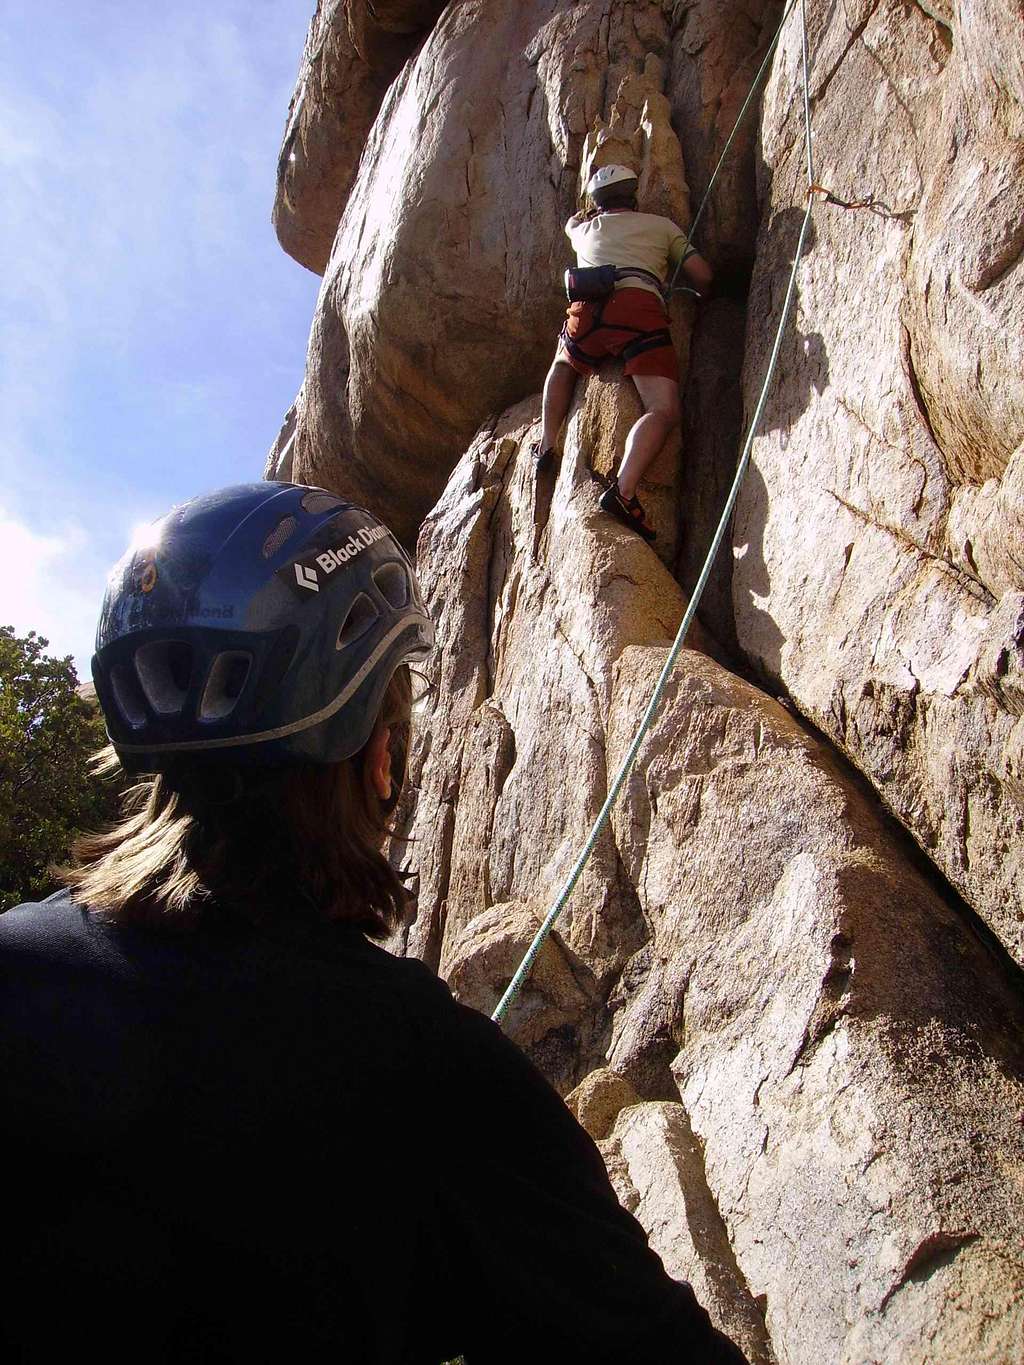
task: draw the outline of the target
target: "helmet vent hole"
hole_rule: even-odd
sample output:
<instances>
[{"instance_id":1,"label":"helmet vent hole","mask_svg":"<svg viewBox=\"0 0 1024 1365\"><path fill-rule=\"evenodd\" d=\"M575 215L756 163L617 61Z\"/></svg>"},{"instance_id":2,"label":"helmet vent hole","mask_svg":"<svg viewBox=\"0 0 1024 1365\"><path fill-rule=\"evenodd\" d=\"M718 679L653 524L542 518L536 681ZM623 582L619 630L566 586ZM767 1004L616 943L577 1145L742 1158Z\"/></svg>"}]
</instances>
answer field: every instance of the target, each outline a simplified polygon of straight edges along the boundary
<instances>
[{"instance_id":1,"label":"helmet vent hole","mask_svg":"<svg viewBox=\"0 0 1024 1365\"><path fill-rule=\"evenodd\" d=\"M408 573L404 565L397 562L388 562L377 568L373 574L374 583L390 606L397 609L403 608L408 604L410 596Z\"/></svg>"},{"instance_id":2,"label":"helmet vent hole","mask_svg":"<svg viewBox=\"0 0 1024 1365\"><path fill-rule=\"evenodd\" d=\"M353 602L338 634L336 648L340 650L350 646L365 634L379 617L378 609L369 596L361 592Z\"/></svg>"},{"instance_id":3,"label":"helmet vent hole","mask_svg":"<svg viewBox=\"0 0 1024 1365\"><path fill-rule=\"evenodd\" d=\"M300 637L300 629L292 623L277 635L262 666L252 700L253 715L258 715L273 701L277 700L278 691L293 660Z\"/></svg>"},{"instance_id":4,"label":"helmet vent hole","mask_svg":"<svg viewBox=\"0 0 1024 1365\"><path fill-rule=\"evenodd\" d=\"M145 697L155 714L165 716L179 714L183 708L188 691L192 668L192 649L186 642L158 641L140 647L134 654L135 671Z\"/></svg>"},{"instance_id":5,"label":"helmet vent hole","mask_svg":"<svg viewBox=\"0 0 1024 1365\"><path fill-rule=\"evenodd\" d=\"M266 560L276 554L292 535L298 524L297 519L290 515L283 518L265 540L262 549L262 555Z\"/></svg>"},{"instance_id":6,"label":"helmet vent hole","mask_svg":"<svg viewBox=\"0 0 1024 1365\"><path fill-rule=\"evenodd\" d=\"M252 664L252 656L247 652L229 651L218 655L210 670L199 708L199 719L203 721L216 721L225 719L233 712L244 689Z\"/></svg>"},{"instance_id":7,"label":"helmet vent hole","mask_svg":"<svg viewBox=\"0 0 1024 1365\"><path fill-rule=\"evenodd\" d=\"M134 672L125 665L120 665L113 668L110 675L111 684L115 703L123 719L130 727L137 729L145 725L148 719L144 696Z\"/></svg>"},{"instance_id":8,"label":"helmet vent hole","mask_svg":"<svg viewBox=\"0 0 1024 1365\"><path fill-rule=\"evenodd\" d=\"M317 515L344 506L343 500L323 489L312 489L301 499L301 506L305 512Z\"/></svg>"}]
</instances>

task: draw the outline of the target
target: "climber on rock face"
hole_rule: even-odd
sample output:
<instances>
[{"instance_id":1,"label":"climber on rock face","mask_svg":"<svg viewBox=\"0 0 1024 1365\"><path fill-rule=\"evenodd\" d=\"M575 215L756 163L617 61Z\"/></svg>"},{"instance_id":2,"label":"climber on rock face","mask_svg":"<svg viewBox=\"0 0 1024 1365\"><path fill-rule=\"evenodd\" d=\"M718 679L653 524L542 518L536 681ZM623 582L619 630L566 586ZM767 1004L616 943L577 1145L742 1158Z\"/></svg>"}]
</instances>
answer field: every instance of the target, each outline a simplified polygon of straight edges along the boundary
<instances>
[{"instance_id":1,"label":"climber on rock face","mask_svg":"<svg viewBox=\"0 0 1024 1365\"><path fill-rule=\"evenodd\" d=\"M664 287L670 272L681 260L681 272L699 296L709 290L713 277L707 262L687 244L686 234L671 219L637 211L638 176L626 166L608 165L593 173L586 188L595 208L570 218L565 228L576 254L578 267L569 280L571 301L556 353L544 384L541 437L532 452L539 470L553 459L558 433L570 407L578 377L595 373L603 357L622 356L625 372L634 383L645 412L629 431L619 472L599 501L602 508L650 540L655 538L635 493L639 480L679 420L678 362L669 332Z\"/></svg>"},{"instance_id":2,"label":"climber on rock face","mask_svg":"<svg viewBox=\"0 0 1024 1365\"><path fill-rule=\"evenodd\" d=\"M670 1279L637 1222L617 1202L597 1148L534 1066L488 1018L458 1003L429 967L374 945L402 926L408 895L383 849L402 784L411 712L410 666L431 653L434 632L407 555L375 516L321 489L267 482L226 489L173 508L144 549L130 550L108 579L92 671L116 759L135 779L119 824L79 841L62 892L0 914L0 1168L5 1174L1 1342L4 1360L45 1363L92 1354L110 1364L337 1360L352 1365L408 1365L454 1358L503 1365L528 1357L590 1364L677 1361L742 1363L742 1354L714 1329L689 1286Z\"/></svg>"}]
</instances>

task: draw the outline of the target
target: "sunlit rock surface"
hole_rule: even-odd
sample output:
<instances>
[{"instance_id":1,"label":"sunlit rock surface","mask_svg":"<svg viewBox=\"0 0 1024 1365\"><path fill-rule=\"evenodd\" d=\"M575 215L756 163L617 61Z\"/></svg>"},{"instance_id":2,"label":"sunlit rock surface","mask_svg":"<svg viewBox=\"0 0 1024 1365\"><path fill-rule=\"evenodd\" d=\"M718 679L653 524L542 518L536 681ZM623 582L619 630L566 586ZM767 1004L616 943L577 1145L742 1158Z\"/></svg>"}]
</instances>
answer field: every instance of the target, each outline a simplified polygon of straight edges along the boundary
<instances>
[{"instance_id":1,"label":"sunlit rock surface","mask_svg":"<svg viewBox=\"0 0 1024 1365\"><path fill-rule=\"evenodd\" d=\"M442 9L443 0L318 0L289 109L279 161L273 221L282 248L314 273L324 274L341 214L356 175L363 146L388 87Z\"/></svg>"},{"instance_id":2,"label":"sunlit rock surface","mask_svg":"<svg viewBox=\"0 0 1024 1365\"><path fill-rule=\"evenodd\" d=\"M379 510L409 542L481 420L541 385L564 308L560 277L566 263L565 219L576 209L585 143L609 136L642 165L645 202L655 210L688 216L687 168L671 124L670 77L683 88L690 103L710 99L747 69L731 47L749 54L761 40L761 28L747 19L695 96L687 88L694 61L674 51L673 38L687 11L656 3L552 4L550 0L524 0L516 5L449 5L420 50L394 83L369 139L341 222L315 316L296 438L296 477L334 486ZM704 137L692 173L706 185L712 138ZM744 200L747 249L753 244L752 190ZM735 218L721 213L731 240L742 233Z\"/></svg>"},{"instance_id":3,"label":"sunlit rock surface","mask_svg":"<svg viewBox=\"0 0 1024 1365\"><path fill-rule=\"evenodd\" d=\"M915 849L851 771L789 711L700 652L686 650L608 830L508 1023L508 1029L572 1098L600 1132L614 1115L608 1080L595 1077L590 1105L587 1074L609 1066L637 1096L672 1103L608 1137L620 1179L637 1191L637 1208L670 1264L715 1289L706 1296L725 1329L742 1332L752 1359L800 1361L1010 1360L1024 1326L1024 1256L1017 1213L1024 1168L1021 1001L971 925L926 877ZM406 804L409 866L418 870L418 916L404 946L438 965L464 1000L492 1009L573 860L651 693L684 599L652 551L596 512L596 490L579 443L604 395L593 391L572 419L554 490L535 487L527 454L531 409L514 409L476 439L420 533L420 572L439 623L440 652L411 773L414 794ZM705 1243L690 1224L711 1220Z\"/></svg>"},{"instance_id":4,"label":"sunlit rock surface","mask_svg":"<svg viewBox=\"0 0 1024 1365\"><path fill-rule=\"evenodd\" d=\"M878 211L818 207L813 242L800 276L798 307L735 522L735 626L742 650L846 751L957 889L986 919L1019 962L1024 960L1024 740L1020 595L1024 585L1024 370L1020 361L1024 292L1022 195L1024 7L1019 3L961 3L944 22L912 4L884 3L811 8L816 178L848 201L875 195ZM802 111L793 100L799 60L799 29L789 29L766 94L762 133L762 226L748 318L745 376L749 403L763 373L772 336L766 326L787 274L800 214Z\"/></svg>"},{"instance_id":5,"label":"sunlit rock surface","mask_svg":"<svg viewBox=\"0 0 1024 1365\"><path fill-rule=\"evenodd\" d=\"M599 1141L615 1186L673 1273L691 1280L714 1318L758 1364L1018 1362L1024 1350L1024 1254L1019 1213L1024 1173L1021 836L1024 831L1024 461L1021 268L1022 0L856 0L809 8L816 180L860 209L819 202L775 385L726 547L622 800L506 1024ZM413 545L440 637L392 852L415 889L416 915L394 947L426 959L477 1009L492 1010L576 857L648 701L717 520L766 362L806 197L797 9L769 69L765 96L732 151L696 235L722 285L715 300L672 304L685 416L640 489L659 536L652 548L599 512L596 498L640 406L616 365L578 391L557 468L537 479L529 457L569 254L561 230L590 166L621 157L639 166L645 203L689 223L782 10L759 0L468 1L462 4L345 6L347 38L367 66L375 61L353 18L410 22L373 113L333 89L309 117L305 136L351 177L313 323L305 384L270 453L268 475L326 484L375 508Z\"/></svg>"},{"instance_id":6,"label":"sunlit rock surface","mask_svg":"<svg viewBox=\"0 0 1024 1365\"><path fill-rule=\"evenodd\" d=\"M706 1187L700 1146L690 1128L684 1108L679 1104L657 1101L622 1108L612 1133L599 1144L619 1199L649 1230L650 1241L671 1275L691 1283L701 1303L709 1308L717 1323L743 1349L752 1365L775 1365L776 1358L766 1332L762 1306L756 1301L738 1268L720 1214Z\"/></svg>"},{"instance_id":7,"label":"sunlit rock surface","mask_svg":"<svg viewBox=\"0 0 1024 1365\"><path fill-rule=\"evenodd\" d=\"M294 403L286 414L277 437L269 450L264 470L264 478L269 480L292 481L294 440L296 421L296 406Z\"/></svg>"}]
</instances>

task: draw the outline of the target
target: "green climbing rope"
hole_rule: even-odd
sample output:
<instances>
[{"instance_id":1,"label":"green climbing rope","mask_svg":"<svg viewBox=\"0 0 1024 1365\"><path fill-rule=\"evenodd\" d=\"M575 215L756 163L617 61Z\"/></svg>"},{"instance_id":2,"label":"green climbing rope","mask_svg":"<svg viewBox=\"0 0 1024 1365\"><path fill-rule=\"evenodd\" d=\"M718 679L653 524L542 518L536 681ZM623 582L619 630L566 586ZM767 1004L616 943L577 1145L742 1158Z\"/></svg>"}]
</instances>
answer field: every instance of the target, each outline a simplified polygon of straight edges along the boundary
<instances>
[{"instance_id":1,"label":"green climbing rope","mask_svg":"<svg viewBox=\"0 0 1024 1365\"><path fill-rule=\"evenodd\" d=\"M652 723L698 607L724 536L745 474L777 364L795 290L796 280L814 203L815 186L810 133L809 76L805 0L800 0L802 24L802 64L808 180L807 200L782 309L761 391L749 426L730 491L707 556L676 635L635 736L621 764L581 852L491 1018L500 1025L521 990L544 943L568 901L601 834ZM783 28L781 23L768 51L773 51ZM792 0L782 22L788 18L798 0ZM698 213L702 211L714 180L713 176ZM768 56L754 80L759 82ZM740 113L741 119L746 111L746 103Z\"/></svg>"},{"instance_id":2,"label":"green climbing rope","mask_svg":"<svg viewBox=\"0 0 1024 1365\"><path fill-rule=\"evenodd\" d=\"M768 47L710 178L697 210L691 222L682 256L676 266L667 290L669 296L675 288L678 275L710 198L711 192L730 151L737 134L753 101L776 48L784 27L798 0L790 0Z\"/></svg>"}]
</instances>

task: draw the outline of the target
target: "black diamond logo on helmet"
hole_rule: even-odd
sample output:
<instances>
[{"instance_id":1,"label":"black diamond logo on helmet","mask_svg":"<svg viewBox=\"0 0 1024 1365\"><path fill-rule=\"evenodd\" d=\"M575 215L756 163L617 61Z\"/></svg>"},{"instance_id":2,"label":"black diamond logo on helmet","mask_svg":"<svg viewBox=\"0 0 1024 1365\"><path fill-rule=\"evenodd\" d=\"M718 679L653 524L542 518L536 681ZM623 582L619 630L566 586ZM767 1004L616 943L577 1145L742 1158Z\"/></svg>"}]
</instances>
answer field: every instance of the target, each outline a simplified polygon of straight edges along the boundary
<instances>
[{"instance_id":1,"label":"black diamond logo on helmet","mask_svg":"<svg viewBox=\"0 0 1024 1365\"><path fill-rule=\"evenodd\" d=\"M315 569L296 562L294 566L295 578L298 585L314 592L319 592L318 576Z\"/></svg>"}]
</instances>

